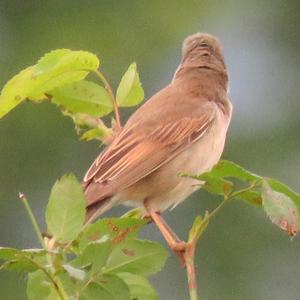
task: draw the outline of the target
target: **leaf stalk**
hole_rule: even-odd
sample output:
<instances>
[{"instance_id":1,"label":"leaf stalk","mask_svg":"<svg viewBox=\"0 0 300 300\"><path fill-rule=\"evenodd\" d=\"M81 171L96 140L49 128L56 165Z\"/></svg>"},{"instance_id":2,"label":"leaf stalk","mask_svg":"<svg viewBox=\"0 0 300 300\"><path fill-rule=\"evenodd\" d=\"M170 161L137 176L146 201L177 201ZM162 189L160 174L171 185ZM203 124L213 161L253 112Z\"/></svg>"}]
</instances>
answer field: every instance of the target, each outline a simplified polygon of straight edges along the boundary
<instances>
[{"instance_id":1,"label":"leaf stalk","mask_svg":"<svg viewBox=\"0 0 300 300\"><path fill-rule=\"evenodd\" d=\"M101 80L104 85L105 89L106 89L110 96L114 111L116 120L117 132L122 128L120 114L118 106L116 101L115 96L111 87L109 83L103 73L98 70L95 70L94 72L99 79Z\"/></svg>"}]
</instances>

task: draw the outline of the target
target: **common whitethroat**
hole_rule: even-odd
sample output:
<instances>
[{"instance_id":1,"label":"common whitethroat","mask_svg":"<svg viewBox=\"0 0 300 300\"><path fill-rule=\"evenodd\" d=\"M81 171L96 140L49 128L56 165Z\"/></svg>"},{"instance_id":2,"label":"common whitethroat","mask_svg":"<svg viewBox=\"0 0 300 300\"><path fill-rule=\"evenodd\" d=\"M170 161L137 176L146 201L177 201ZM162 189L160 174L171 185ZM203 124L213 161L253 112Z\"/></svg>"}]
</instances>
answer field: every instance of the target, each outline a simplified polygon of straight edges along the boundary
<instances>
[{"instance_id":1,"label":"common whitethroat","mask_svg":"<svg viewBox=\"0 0 300 300\"><path fill-rule=\"evenodd\" d=\"M161 217L161 213L168 208L173 208L189 196L199 185L199 181L178 176L179 173L200 174L210 170L218 161L223 151L227 130L230 122L232 111L232 106L228 96L228 76L219 40L210 34L202 33L197 33L186 38L183 43L181 61L170 84L158 92L142 105L128 120L117 137L99 155L86 173L83 182L86 197L87 215L88 223L93 220L115 205L124 204L140 208L145 216L150 216L161 232L172 249L180 252L184 246L173 233Z\"/></svg>"}]
</instances>

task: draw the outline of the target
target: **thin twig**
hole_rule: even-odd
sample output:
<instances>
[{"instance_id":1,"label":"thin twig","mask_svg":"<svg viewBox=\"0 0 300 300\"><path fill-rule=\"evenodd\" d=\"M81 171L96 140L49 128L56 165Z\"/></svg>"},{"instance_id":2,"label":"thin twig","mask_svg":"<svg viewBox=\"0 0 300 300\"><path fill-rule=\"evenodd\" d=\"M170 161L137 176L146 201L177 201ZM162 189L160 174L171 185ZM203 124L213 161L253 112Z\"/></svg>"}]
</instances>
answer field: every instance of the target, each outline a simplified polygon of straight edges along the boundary
<instances>
[{"instance_id":1,"label":"thin twig","mask_svg":"<svg viewBox=\"0 0 300 300\"><path fill-rule=\"evenodd\" d=\"M42 236L42 234L35 218L32 210L24 193L19 193L19 197L22 201L25 207L35 231L38 238L44 250L47 251L47 260L49 264L51 273L44 267L28 257L25 258L29 260L45 273L50 279L53 284L54 288L56 289L62 300L68 300L68 296L64 290L63 286L59 279L55 277L54 272L55 274L55 269L54 269L52 260L51 253L49 253L47 246Z\"/></svg>"},{"instance_id":2,"label":"thin twig","mask_svg":"<svg viewBox=\"0 0 300 300\"><path fill-rule=\"evenodd\" d=\"M245 192L249 191L259 184L262 181L259 179L253 182L247 187L243 189L237 190L239 191L234 192L229 195L229 199L233 199L242 194Z\"/></svg>"},{"instance_id":3,"label":"thin twig","mask_svg":"<svg viewBox=\"0 0 300 300\"><path fill-rule=\"evenodd\" d=\"M98 70L95 70L94 72L103 83L105 88L108 92L110 96L111 100L114 110L116 121L117 129L118 131L122 128L120 115L117 103L112 89L109 83L105 77L103 73Z\"/></svg>"},{"instance_id":4,"label":"thin twig","mask_svg":"<svg viewBox=\"0 0 300 300\"><path fill-rule=\"evenodd\" d=\"M225 194L224 198L220 204L210 213L209 213L205 216L203 221L202 224L208 224L211 219L218 213L229 200L231 200L231 198L226 196Z\"/></svg>"},{"instance_id":5,"label":"thin twig","mask_svg":"<svg viewBox=\"0 0 300 300\"><path fill-rule=\"evenodd\" d=\"M28 202L27 198L25 194L20 192L19 195L20 201L21 199L25 207L31 222L33 226L39 241L40 242L42 247L47 251L46 246L44 241L39 227L35 218L32 210Z\"/></svg>"}]
</instances>

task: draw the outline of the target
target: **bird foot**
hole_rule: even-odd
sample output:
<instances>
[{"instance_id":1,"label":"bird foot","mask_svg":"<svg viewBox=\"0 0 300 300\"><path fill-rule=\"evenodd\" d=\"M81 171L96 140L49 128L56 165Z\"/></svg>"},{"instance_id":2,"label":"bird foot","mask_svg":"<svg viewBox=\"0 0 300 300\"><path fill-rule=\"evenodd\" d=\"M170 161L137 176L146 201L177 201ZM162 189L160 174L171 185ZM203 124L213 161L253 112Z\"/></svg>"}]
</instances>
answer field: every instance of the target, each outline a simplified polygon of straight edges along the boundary
<instances>
[{"instance_id":1,"label":"bird foot","mask_svg":"<svg viewBox=\"0 0 300 300\"><path fill-rule=\"evenodd\" d=\"M175 252L184 252L186 248L187 244L186 242L181 241L177 241L175 242L170 244L170 248Z\"/></svg>"},{"instance_id":2,"label":"bird foot","mask_svg":"<svg viewBox=\"0 0 300 300\"><path fill-rule=\"evenodd\" d=\"M173 242L170 246L171 250L177 255L180 261L182 267L185 268L186 266L185 258L185 254L187 246L187 243L182 241L178 241L174 243Z\"/></svg>"}]
</instances>

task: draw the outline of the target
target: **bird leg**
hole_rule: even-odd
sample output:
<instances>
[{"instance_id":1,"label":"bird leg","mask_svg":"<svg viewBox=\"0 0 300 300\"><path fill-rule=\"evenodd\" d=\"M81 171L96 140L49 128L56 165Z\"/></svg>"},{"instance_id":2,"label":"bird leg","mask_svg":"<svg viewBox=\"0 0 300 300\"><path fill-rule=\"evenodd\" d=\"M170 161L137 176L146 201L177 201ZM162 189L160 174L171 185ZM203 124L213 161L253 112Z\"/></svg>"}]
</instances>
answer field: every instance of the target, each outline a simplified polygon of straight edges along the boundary
<instances>
[{"instance_id":1,"label":"bird leg","mask_svg":"<svg viewBox=\"0 0 300 300\"><path fill-rule=\"evenodd\" d=\"M159 212L152 211L148 204L147 206L147 201L145 201L144 204L146 211L160 231L163 236L171 249L179 258L183 266L185 266L184 254L186 247L186 243L180 240L177 236L168 225L163 218Z\"/></svg>"}]
</instances>

